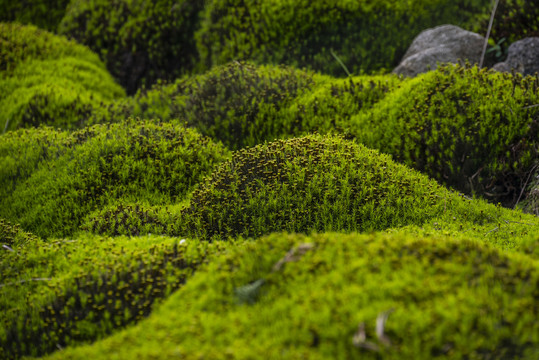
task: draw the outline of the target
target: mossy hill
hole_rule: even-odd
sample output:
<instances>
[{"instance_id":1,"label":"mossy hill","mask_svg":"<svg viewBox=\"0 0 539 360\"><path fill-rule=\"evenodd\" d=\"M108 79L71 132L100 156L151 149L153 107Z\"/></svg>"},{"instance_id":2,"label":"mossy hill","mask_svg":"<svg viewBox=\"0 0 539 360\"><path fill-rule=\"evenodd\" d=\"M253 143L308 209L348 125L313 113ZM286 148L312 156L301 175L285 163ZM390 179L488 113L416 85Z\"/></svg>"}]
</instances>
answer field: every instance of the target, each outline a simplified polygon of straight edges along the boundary
<instances>
[{"instance_id":1,"label":"mossy hill","mask_svg":"<svg viewBox=\"0 0 539 360\"><path fill-rule=\"evenodd\" d=\"M295 359L300 358L392 359L509 358L534 359L538 352L537 261L517 253L508 253L471 241L457 241L443 237L421 237L398 234L348 234L327 233L309 236L276 234L232 248L200 270L182 287L141 323L95 344L61 351L47 359L84 359L119 358L162 359L178 356L186 359L267 358Z\"/></svg>"},{"instance_id":2,"label":"mossy hill","mask_svg":"<svg viewBox=\"0 0 539 360\"><path fill-rule=\"evenodd\" d=\"M3 55L0 59L0 121L0 131L5 132L14 129L47 125L65 129L75 129L83 127L90 117L94 118L115 100L126 96L125 92L112 78L96 55L87 48L56 35L38 29L34 27L0 23L0 51Z\"/></svg>"},{"instance_id":3,"label":"mossy hill","mask_svg":"<svg viewBox=\"0 0 539 360\"><path fill-rule=\"evenodd\" d=\"M8 151L2 159L9 167L5 186L6 194L1 198L0 217L20 224L26 229L42 237L67 236L77 230L83 218L91 212L115 201L135 201L151 205L163 205L178 202L206 175L210 172L215 164L225 159L228 153L222 146L181 125L165 124L130 119L113 125L98 125L69 135L73 146L59 150L58 156L52 154L51 158L40 162L43 149L40 145L32 149L35 153L28 156L26 147L20 146L18 151ZM26 162L28 172L21 174L17 165L19 159Z\"/></svg>"}]
</instances>

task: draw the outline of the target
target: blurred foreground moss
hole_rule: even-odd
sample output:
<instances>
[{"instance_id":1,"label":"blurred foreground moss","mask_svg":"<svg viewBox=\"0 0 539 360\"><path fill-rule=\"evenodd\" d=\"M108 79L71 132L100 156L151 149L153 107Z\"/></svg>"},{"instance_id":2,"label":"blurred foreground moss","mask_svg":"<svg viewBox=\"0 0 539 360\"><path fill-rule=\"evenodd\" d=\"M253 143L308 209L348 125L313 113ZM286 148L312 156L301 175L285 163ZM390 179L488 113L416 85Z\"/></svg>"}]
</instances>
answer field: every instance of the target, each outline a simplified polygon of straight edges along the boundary
<instances>
[{"instance_id":1,"label":"blurred foreground moss","mask_svg":"<svg viewBox=\"0 0 539 360\"><path fill-rule=\"evenodd\" d=\"M250 359L254 358L311 359L345 358L350 359L500 359L515 358L534 360L539 352L538 297L538 261L518 253L508 253L474 241L453 239L442 236L419 237L402 234L325 234L301 235L275 234L232 248L200 270L147 319L135 326L94 344L60 351L49 359L95 359L118 358L165 359L179 356L184 359Z\"/></svg>"}]
</instances>

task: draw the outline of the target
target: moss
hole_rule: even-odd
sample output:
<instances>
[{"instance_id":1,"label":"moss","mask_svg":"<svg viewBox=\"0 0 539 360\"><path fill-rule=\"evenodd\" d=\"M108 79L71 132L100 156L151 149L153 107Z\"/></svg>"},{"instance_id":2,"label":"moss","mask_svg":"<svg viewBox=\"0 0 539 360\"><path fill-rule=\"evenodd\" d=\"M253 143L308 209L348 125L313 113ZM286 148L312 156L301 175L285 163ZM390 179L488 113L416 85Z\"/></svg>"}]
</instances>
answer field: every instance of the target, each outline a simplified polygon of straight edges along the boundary
<instances>
[{"instance_id":1,"label":"moss","mask_svg":"<svg viewBox=\"0 0 539 360\"><path fill-rule=\"evenodd\" d=\"M20 1L0 0L0 22L17 22L25 24L32 24L49 31L55 31L57 27L64 15L68 4L70 0L35 0L30 4Z\"/></svg>"},{"instance_id":2,"label":"moss","mask_svg":"<svg viewBox=\"0 0 539 360\"><path fill-rule=\"evenodd\" d=\"M198 15L205 2L194 0L162 0L149 2L128 0L91 0L72 0L68 8L67 12L59 27L59 32L88 46L100 55L109 70L130 95L143 85L150 86L159 78L173 79L192 70L197 58L193 34L199 23Z\"/></svg>"},{"instance_id":3,"label":"moss","mask_svg":"<svg viewBox=\"0 0 539 360\"><path fill-rule=\"evenodd\" d=\"M197 272L184 287L174 294L146 320L134 327L94 344L59 352L49 359L118 358L162 359L180 356L185 359L259 358L310 359L344 358L349 359L453 359L462 358L495 359L509 358L534 359L539 351L537 293L537 262L521 254L508 253L471 241L457 241L444 237L421 237L398 234L329 234L307 235L275 234L231 249ZM251 303L241 302L238 293L255 286L259 292L251 292ZM382 336L376 336L376 324L385 317Z\"/></svg>"},{"instance_id":4,"label":"moss","mask_svg":"<svg viewBox=\"0 0 539 360\"><path fill-rule=\"evenodd\" d=\"M526 37L535 37L539 36L539 24L537 20L539 16L539 4L533 1L519 0L506 0L499 2L494 19L490 37L499 43L503 38L504 42L501 44L502 50L506 50L511 43ZM486 12L470 22L471 29L482 34L486 34L490 17L490 12Z\"/></svg>"},{"instance_id":5,"label":"moss","mask_svg":"<svg viewBox=\"0 0 539 360\"><path fill-rule=\"evenodd\" d=\"M440 200L445 198L447 202L458 202L459 198L422 175L394 162L387 156L340 138L310 135L305 137L278 141L235 152L231 160L222 164L193 194L188 208L184 209L178 225L187 227L187 231L197 237L218 238L235 237L239 235L255 237L275 231L309 232L314 231L368 231L421 223L443 212L444 203Z\"/></svg>"},{"instance_id":6,"label":"moss","mask_svg":"<svg viewBox=\"0 0 539 360\"><path fill-rule=\"evenodd\" d=\"M31 25L23 25L16 23L0 23L0 78L7 75L23 62L31 60L51 60L60 59L66 57L73 57L93 64L101 67L103 66L97 55L93 53L86 47L64 37L56 35Z\"/></svg>"},{"instance_id":7,"label":"moss","mask_svg":"<svg viewBox=\"0 0 539 360\"><path fill-rule=\"evenodd\" d=\"M390 69L397 65L415 36L424 29L447 23L458 25L464 24L474 15L488 11L489 1L484 0L478 1L417 0L405 2L397 1L376 1L360 2L348 0L329 1L235 0L213 0L208 3L204 11L201 28L196 33L197 44L203 65L208 68L234 60L252 60L258 63L286 64L300 68L304 67L336 76L345 76L346 72L335 58L343 62L348 70L355 74Z\"/></svg>"},{"instance_id":8,"label":"moss","mask_svg":"<svg viewBox=\"0 0 539 360\"><path fill-rule=\"evenodd\" d=\"M135 201L153 205L163 205L178 202L218 163L227 157L228 153L222 146L215 144L194 131L179 125L161 124L149 121L139 121L131 119L118 124L97 126L77 133L70 140L81 142L55 160L42 165L27 179L17 184L13 192L1 200L0 214L8 220L19 222L23 228L43 237L66 236L77 230L83 218L98 208L120 199L129 202Z\"/></svg>"},{"instance_id":9,"label":"moss","mask_svg":"<svg viewBox=\"0 0 539 360\"><path fill-rule=\"evenodd\" d=\"M500 202L507 207L513 207L537 157L538 108L530 106L539 102L538 79L530 77L523 78L519 75L503 74L470 68L448 65L403 83L400 87L373 107L371 111L360 113L350 119L349 132L358 141L392 155L398 161L419 170L445 184L466 193L484 197L493 202Z\"/></svg>"},{"instance_id":10,"label":"moss","mask_svg":"<svg viewBox=\"0 0 539 360\"><path fill-rule=\"evenodd\" d=\"M287 67L265 66L255 66L249 63L234 62L223 66L217 67L202 75L181 79L172 84L165 84L154 87L151 91L138 93L134 100L132 115L147 118L159 118L165 121L184 121L205 135L222 142L229 148L235 150L283 137L297 136L307 132L291 121L286 112L296 97L309 91L313 87L326 82L331 79L316 74Z\"/></svg>"},{"instance_id":11,"label":"moss","mask_svg":"<svg viewBox=\"0 0 539 360\"><path fill-rule=\"evenodd\" d=\"M118 329L138 321L147 316L153 308L185 282L201 263L225 246L217 243L211 244L165 237L113 238L83 236L75 239L60 239L53 242L33 242L31 246L1 255L0 270L0 303L3 310L0 316L0 358L11 359L23 356L41 356L63 347L92 341L103 337Z\"/></svg>"},{"instance_id":12,"label":"moss","mask_svg":"<svg viewBox=\"0 0 539 360\"><path fill-rule=\"evenodd\" d=\"M80 128L87 123L90 118L97 118L96 114L106 111L109 104L114 100L125 96L123 89L116 83L103 67L86 61L70 57L60 59L27 61L17 66L10 76L0 80L0 106L3 110L0 116L0 123L3 127L3 131L26 127L36 127L42 124L67 129L73 129Z\"/></svg>"},{"instance_id":13,"label":"moss","mask_svg":"<svg viewBox=\"0 0 539 360\"><path fill-rule=\"evenodd\" d=\"M3 247L0 252L11 251L16 251L17 248L30 244L34 243L39 240L35 235L26 232L21 229L20 226L11 223L3 219L0 219L0 242L3 246L7 245L7 248Z\"/></svg>"}]
</instances>

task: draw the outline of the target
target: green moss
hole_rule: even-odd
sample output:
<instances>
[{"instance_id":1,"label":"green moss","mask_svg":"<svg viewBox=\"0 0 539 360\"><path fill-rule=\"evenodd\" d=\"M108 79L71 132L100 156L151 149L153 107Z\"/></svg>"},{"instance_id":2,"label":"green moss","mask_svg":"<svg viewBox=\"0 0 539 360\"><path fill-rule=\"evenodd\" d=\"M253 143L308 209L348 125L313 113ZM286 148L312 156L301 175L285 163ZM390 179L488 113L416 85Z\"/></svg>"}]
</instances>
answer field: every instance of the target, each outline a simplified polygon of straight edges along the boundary
<instances>
[{"instance_id":1,"label":"green moss","mask_svg":"<svg viewBox=\"0 0 539 360\"><path fill-rule=\"evenodd\" d=\"M198 14L204 5L204 1L192 0L166 0L152 1L116 0L112 1L104 0L72 0L68 8L67 12L59 27L59 32L88 46L100 55L109 70L131 95L143 85L149 86L161 78L172 79L191 70L197 58L193 34L199 23Z\"/></svg>"},{"instance_id":2,"label":"green moss","mask_svg":"<svg viewBox=\"0 0 539 360\"><path fill-rule=\"evenodd\" d=\"M536 78L490 72L485 70L455 66L446 66L403 83L400 87L373 107L371 111L360 113L349 120L349 134L367 146L392 155L395 159L423 172L439 181L460 191L484 197L493 202L500 202L506 206L513 207L537 157L538 108L529 106L539 103L539 84Z\"/></svg>"},{"instance_id":3,"label":"green moss","mask_svg":"<svg viewBox=\"0 0 539 360\"><path fill-rule=\"evenodd\" d=\"M535 37L539 36L539 23L537 20L539 17L539 5L537 2L524 0L505 0L499 2L494 19L490 37L498 42L504 39L504 41L501 45L504 51L512 43L527 37ZM483 35L486 35L490 18L490 12L486 12L470 22L470 27Z\"/></svg>"},{"instance_id":4,"label":"green moss","mask_svg":"<svg viewBox=\"0 0 539 360\"><path fill-rule=\"evenodd\" d=\"M70 57L60 59L27 61L21 64L4 79L0 78L0 107L4 110L0 114L0 123L4 131L25 127L36 127L43 124L66 129L72 129L81 128L90 118L94 119L100 116L96 114L104 112L113 100L125 96L123 89L114 82L112 78L103 67L86 61Z\"/></svg>"},{"instance_id":5,"label":"green moss","mask_svg":"<svg viewBox=\"0 0 539 360\"><path fill-rule=\"evenodd\" d=\"M25 355L41 356L63 347L95 340L106 336L115 330L140 320L148 315L154 306L181 286L197 267L213 254L224 248L224 244L215 243L211 244L184 239L157 237L123 238L111 238L84 236L76 239L62 239L47 243L35 241L31 245L13 252L3 251L0 257L0 305L3 310L0 315L0 359L14 359Z\"/></svg>"},{"instance_id":6,"label":"green moss","mask_svg":"<svg viewBox=\"0 0 539 360\"><path fill-rule=\"evenodd\" d=\"M70 0L34 0L29 4L22 1L0 0L0 22L14 22L14 21L25 24L32 24L44 29L51 31L55 31L57 27L64 15L68 4Z\"/></svg>"},{"instance_id":7,"label":"green moss","mask_svg":"<svg viewBox=\"0 0 539 360\"><path fill-rule=\"evenodd\" d=\"M220 141L228 147L235 150L283 137L297 136L306 132L285 113L296 97L309 91L316 85L328 82L330 78L287 67L257 66L247 63L234 62L224 66L218 67L202 75L181 79L172 84L165 84L154 87L151 91L139 93L134 99L132 115L147 118L159 118L165 121L185 121L188 126L194 127L203 134Z\"/></svg>"},{"instance_id":8,"label":"green moss","mask_svg":"<svg viewBox=\"0 0 539 360\"><path fill-rule=\"evenodd\" d=\"M464 24L474 15L488 11L490 2L486 0L475 1L471 0L450 1L446 0L416 0L404 2L395 0L365 1L361 2L349 0L330 1L310 0L285 1L279 0L262 1L258 0L214 0L207 3L201 27L196 34L197 44L203 65L208 68L234 60L252 60L258 63L288 64L299 68L305 67L337 76L345 76L346 72L335 58L339 58L350 72L357 74L391 68L397 65L415 36L427 28L448 23L458 25Z\"/></svg>"},{"instance_id":9,"label":"green moss","mask_svg":"<svg viewBox=\"0 0 539 360\"><path fill-rule=\"evenodd\" d=\"M20 226L12 224L4 219L0 219L0 242L3 246L7 245L7 248L3 247L0 252L11 251L18 251L14 250L27 244L31 244L39 240L35 235L26 232L21 229Z\"/></svg>"},{"instance_id":10,"label":"green moss","mask_svg":"<svg viewBox=\"0 0 539 360\"><path fill-rule=\"evenodd\" d=\"M229 155L222 146L214 144L194 131L179 125L163 124L147 121L128 120L121 123L110 125L100 125L74 134L70 141L82 143L73 147L57 159L41 166L27 179L16 184L14 191L0 201L0 217L19 222L23 228L33 232L42 237L63 236L71 234L77 230L83 218L97 209L114 201L139 202L151 205L163 205L178 202L218 163Z\"/></svg>"},{"instance_id":11,"label":"green moss","mask_svg":"<svg viewBox=\"0 0 539 360\"><path fill-rule=\"evenodd\" d=\"M309 236L276 234L231 249L196 273L185 286L173 295L146 320L134 327L95 344L58 352L49 359L125 358L162 359L180 356L185 359L265 358L298 359L457 359L462 358L495 359L509 358L534 359L539 351L537 293L537 261L520 254L503 252L472 241L457 241L444 237L421 237L398 234L343 235L330 233ZM383 330L385 342L376 335L376 322L387 314ZM241 301L238 295L252 288L250 304ZM360 336L363 323L365 339Z\"/></svg>"},{"instance_id":12,"label":"green moss","mask_svg":"<svg viewBox=\"0 0 539 360\"><path fill-rule=\"evenodd\" d=\"M0 23L0 78L7 75L23 62L30 60L51 60L60 59L66 57L73 57L93 64L101 67L103 66L97 55L91 52L88 48L73 41L68 40L62 36L55 35L31 25L26 26L16 23Z\"/></svg>"},{"instance_id":13,"label":"green moss","mask_svg":"<svg viewBox=\"0 0 539 360\"><path fill-rule=\"evenodd\" d=\"M193 235L208 238L218 238L235 237L239 235L255 237L275 231L309 232L314 231L368 231L421 223L440 214L444 208L443 198L448 203L460 201L458 196L444 189L424 176L392 161L389 157L341 138L312 136L279 141L236 152L231 159L223 164L194 192L189 205L182 213L180 223Z\"/></svg>"}]
</instances>

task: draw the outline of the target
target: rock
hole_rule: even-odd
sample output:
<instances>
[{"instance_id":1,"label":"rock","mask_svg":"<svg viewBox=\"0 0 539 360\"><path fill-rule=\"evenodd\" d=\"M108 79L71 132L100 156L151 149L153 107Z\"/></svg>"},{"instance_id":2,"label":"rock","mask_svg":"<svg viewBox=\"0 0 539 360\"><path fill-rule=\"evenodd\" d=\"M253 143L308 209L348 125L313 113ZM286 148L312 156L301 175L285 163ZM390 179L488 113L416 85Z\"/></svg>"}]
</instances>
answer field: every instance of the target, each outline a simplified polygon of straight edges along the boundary
<instances>
[{"instance_id":1,"label":"rock","mask_svg":"<svg viewBox=\"0 0 539 360\"><path fill-rule=\"evenodd\" d=\"M416 37L402 59L400 64L392 71L394 73L412 77L416 76L421 73L436 69L438 63L464 63L466 59L471 63L479 63L484 42L484 37L472 32L464 30L459 27L452 25L442 25L422 32Z\"/></svg>"},{"instance_id":2,"label":"rock","mask_svg":"<svg viewBox=\"0 0 539 360\"><path fill-rule=\"evenodd\" d=\"M494 71L509 72L514 71L522 73L524 75L532 75L539 71L539 37L529 37L515 42L510 45L508 49L508 56L505 62L499 63L493 66Z\"/></svg>"}]
</instances>

